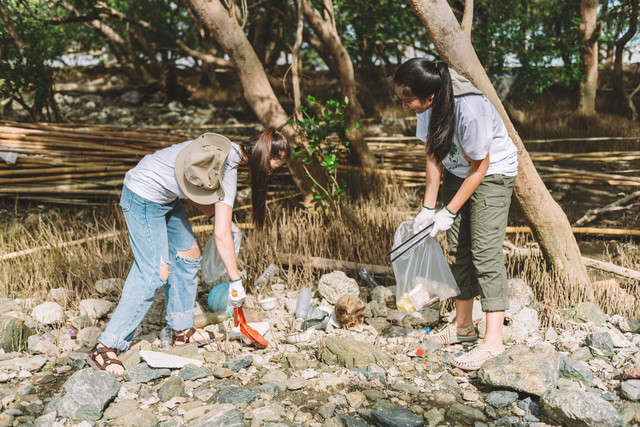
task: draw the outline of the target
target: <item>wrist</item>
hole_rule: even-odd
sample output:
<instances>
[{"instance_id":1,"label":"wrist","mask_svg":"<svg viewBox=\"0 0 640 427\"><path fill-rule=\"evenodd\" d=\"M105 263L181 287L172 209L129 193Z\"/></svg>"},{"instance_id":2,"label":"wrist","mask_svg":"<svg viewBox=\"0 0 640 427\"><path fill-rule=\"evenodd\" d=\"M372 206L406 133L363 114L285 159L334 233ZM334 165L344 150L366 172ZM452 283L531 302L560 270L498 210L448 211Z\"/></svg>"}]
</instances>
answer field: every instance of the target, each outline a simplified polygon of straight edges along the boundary
<instances>
[{"instance_id":1,"label":"wrist","mask_svg":"<svg viewBox=\"0 0 640 427\"><path fill-rule=\"evenodd\" d=\"M237 283L242 281L242 278L238 278L238 279L233 280L229 283Z\"/></svg>"},{"instance_id":2,"label":"wrist","mask_svg":"<svg viewBox=\"0 0 640 427\"><path fill-rule=\"evenodd\" d=\"M446 211L447 212L453 217L457 216L457 213L452 212L447 206L444 206L444 208Z\"/></svg>"}]
</instances>

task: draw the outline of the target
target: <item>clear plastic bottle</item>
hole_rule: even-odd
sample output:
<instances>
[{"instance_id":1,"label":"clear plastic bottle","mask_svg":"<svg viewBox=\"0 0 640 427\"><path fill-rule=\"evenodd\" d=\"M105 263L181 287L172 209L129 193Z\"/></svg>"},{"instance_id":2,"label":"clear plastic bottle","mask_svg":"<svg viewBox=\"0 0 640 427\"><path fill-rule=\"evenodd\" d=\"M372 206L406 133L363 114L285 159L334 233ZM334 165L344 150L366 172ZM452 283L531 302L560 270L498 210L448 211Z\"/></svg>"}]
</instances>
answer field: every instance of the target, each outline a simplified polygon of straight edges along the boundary
<instances>
[{"instance_id":1,"label":"clear plastic bottle","mask_svg":"<svg viewBox=\"0 0 640 427\"><path fill-rule=\"evenodd\" d=\"M254 287L258 292L261 287L277 273L279 269L278 265L271 263L264 271L254 283Z\"/></svg>"},{"instance_id":2,"label":"clear plastic bottle","mask_svg":"<svg viewBox=\"0 0 640 427\"><path fill-rule=\"evenodd\" d=\"M379 286L377 282L375 280L370 274L367 269L362 269L358 274L365 282L370 288L374 288L378 286Z\"/></svg>"},{"instance_id":3,"label":"clear plastic bottle","mask_svg":"<svg viewBox=\"0 0 640 427\"><path fill-rule=\"evenodd\" d=\"M222 310L214 312L205 312L198 314L194 316L194 328L202 328L208 325L213 324L218 324L223 322L231 317L226 311Z\"/></svg>"},{"instance_id":4,"label":"clear plastic bottle","mask_svg":"<svg viewBox=\"0 0 640 427\"><path fill-rule=\"evenodd\" d=\"M296 305L295 314L296 318L306 319L308 315L311 297L311 289L307 287L303 287L300 291L298 300Z\"/></svg>"},{"instance_id":5,"label":"clear plastic bottle","mask_svg":"<svg viewBox=\"0 0 640 427\"><path fill-rule=\"evenodd\" d=\"M161 347L164 348L171 346L173 341L173 331L171 328L165 327L161 330L160 337L161 343Z\"/></svg>"}]
</instances>

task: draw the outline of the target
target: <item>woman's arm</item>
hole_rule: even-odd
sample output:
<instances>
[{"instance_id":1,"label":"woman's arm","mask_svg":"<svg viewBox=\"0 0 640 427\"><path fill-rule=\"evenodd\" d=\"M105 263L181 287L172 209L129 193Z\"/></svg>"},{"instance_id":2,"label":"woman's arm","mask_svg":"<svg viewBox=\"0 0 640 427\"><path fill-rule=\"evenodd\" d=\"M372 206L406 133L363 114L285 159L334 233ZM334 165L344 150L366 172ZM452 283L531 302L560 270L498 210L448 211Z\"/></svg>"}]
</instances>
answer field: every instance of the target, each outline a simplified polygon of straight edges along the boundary
<instances>
[{"instance_id":1,"label":"woman's arm","mask_svg":"<svg viewBox=\"0 0 640 427\"><path fill-rule=\"evenodd\" d=\"M214 232L217 250L231 280L232 281L240 279L237 263L235 248L232 236L231 228L232 218L232 207L227 204L222 202L215 203Z\"/></svg>"},{"instance_id":2,"label":"woman's arm","mask_svg":"<svg viewBox=\"0 0 640 427\"><path fill-rule=\"evenodd\" d=\"M455 214L473 194L483 180L490 165L490 159L488 154L483 160L470 160L471 166L469 173L456 193L446 206L449 211Z\"/></svg>"},{"instance_id":3,"label":"woman's arm","mask_svg":"<svg viewBox=\"0 0 640 427\"><path fill-rule=\"evenodd\" d=\"M211 218L215 213L214 222L214 229L216 245L217 250L231 280L233 281L240 278L238 270L234 243L231 231L232 215L232 207L225 203L219 202L213 205L202 205L191 200L188 201L204 214Z\"/></svg>"},{"instance_id":4,"label":"woman's arm","mask_svg":"<svg viewBox=\"0 0 640 427\"><path fill-rule=\"evenodd\" d=\"M427 154L426 159L426 177L425 194L423 202L423 206L432 209L434 209L436 205L439 188L443 170L443 164L435 160L433 156Z\"/></svg>"}]
</instances>

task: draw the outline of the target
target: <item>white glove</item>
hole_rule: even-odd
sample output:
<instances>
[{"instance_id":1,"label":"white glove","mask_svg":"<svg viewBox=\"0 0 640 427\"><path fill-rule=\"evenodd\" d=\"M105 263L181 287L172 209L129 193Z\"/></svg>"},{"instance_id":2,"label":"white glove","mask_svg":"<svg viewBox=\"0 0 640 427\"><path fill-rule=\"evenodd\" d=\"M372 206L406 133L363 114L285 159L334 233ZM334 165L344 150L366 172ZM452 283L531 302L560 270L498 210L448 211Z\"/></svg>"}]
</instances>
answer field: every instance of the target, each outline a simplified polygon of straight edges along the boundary
<instances>
[{"instance_id":1,"label":"white glove","mask_svg":"<svg viewBox=\"0 0 640 427\"><path fill-rule=\"evenodd\" d=\"M423 206L419 214L415 217L414 221L413 230L414 234L422 230L433 222L432 219L435 213L435 208L430 208Z\"/></svg>"},{"instance_id":2,"label":"white glove","mask_svg":"<svg viewBox=\"0 0 640 427\"><path fill-rule=\"evenodd\" d=\"M241 307L246 297L246 294L242 282L242 278L234 281L230 282L228 293L228 300L229 306L234 308Z\"/></svg>"},{"instance_id":3,"label":"white glove","mask_svg":"<svg viewBox=\"0 0 640 427\"><path fill-rule=\"evenodd\" d=\"M448 230L452 225L456 216L456 214L451 213L446 207L439 211L432 217L433 227L430 233L430 237L435 237L438 232Z\"/></svg>"}]
</instances>

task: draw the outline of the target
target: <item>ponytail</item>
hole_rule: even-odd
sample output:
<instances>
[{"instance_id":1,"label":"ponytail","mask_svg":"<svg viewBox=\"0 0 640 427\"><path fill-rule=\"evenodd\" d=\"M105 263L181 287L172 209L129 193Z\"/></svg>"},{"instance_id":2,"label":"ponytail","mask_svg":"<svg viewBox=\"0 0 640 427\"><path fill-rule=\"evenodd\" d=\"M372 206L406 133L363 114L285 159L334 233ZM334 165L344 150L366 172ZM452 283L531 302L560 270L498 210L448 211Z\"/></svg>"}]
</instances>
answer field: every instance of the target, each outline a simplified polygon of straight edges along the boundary
<instances>
[{"instance_id":1,"label":"ponytail","mask_svg":"<svg viewBox=\"0 0 640 427\"><path fill-rule=\"evenodd\" d=\"M272 171L271 164L271 159L282 159L286 161L290 156L291 152L291 148L287 140L283 134L272 128L268 128L261 133L241 143L241 149L247 160L247 164L249 171L252 194L252 221L258 230L263 229L266 213L266 200L269 177Z\"/></svg>"},{"instance_id":2,"label":"ponytail","mask_svg":"<svg viewBox=\"0 0 640 427\"><path fill-rule=\"evenodd\" d=\"M413 58L402 64L397 70L393 77L393 84L400 95L412 98L417 98L424 101L433 94L433 99L431 117L429 123L426 150L427 154L432 155L438 162L442 162L449 152L453 139L455 128L455 107L452 82L448 67L444 62L434 62L421 58Z\"/></svg>"}]
</instances>

